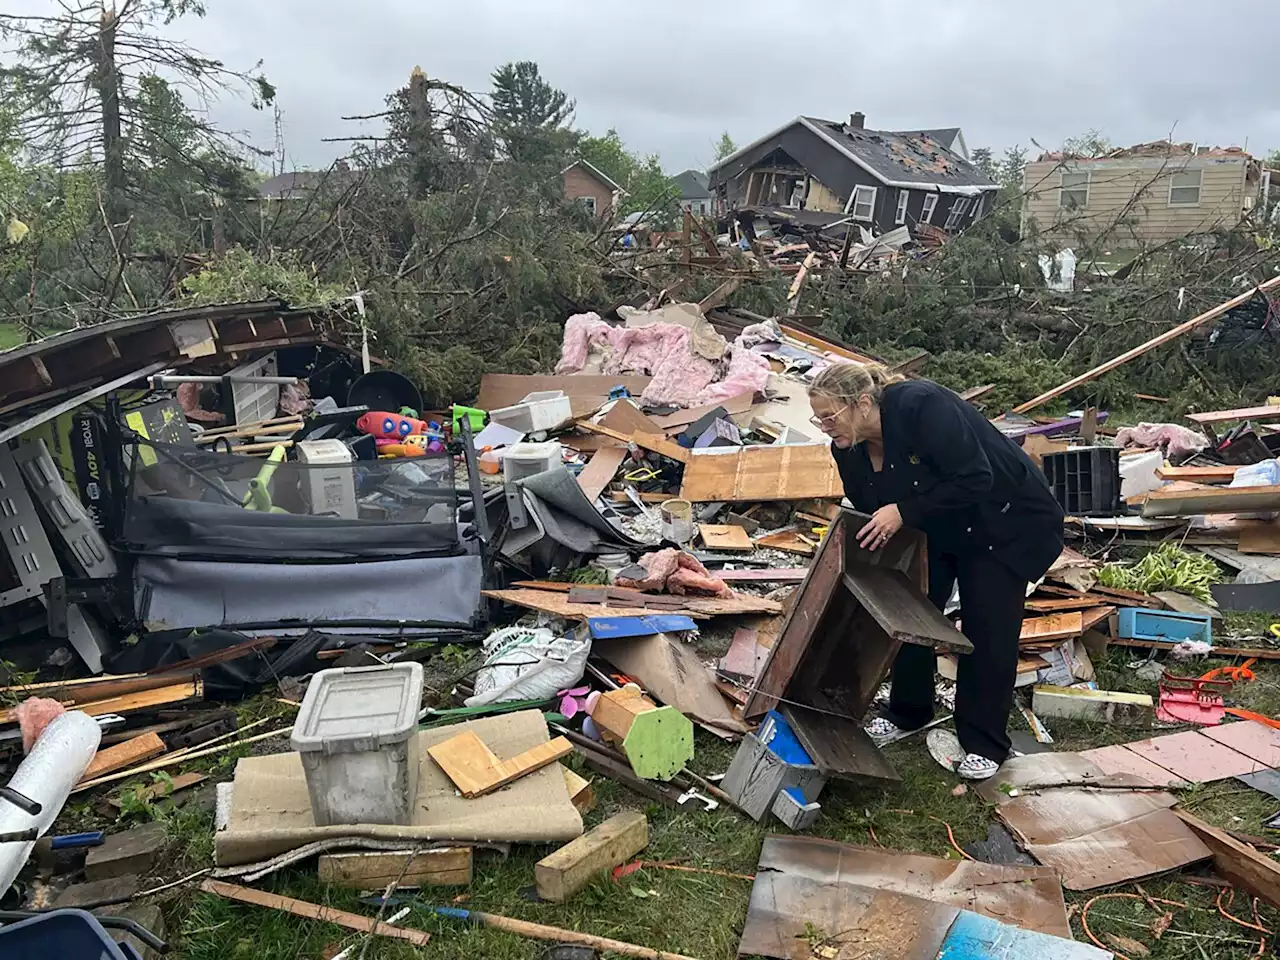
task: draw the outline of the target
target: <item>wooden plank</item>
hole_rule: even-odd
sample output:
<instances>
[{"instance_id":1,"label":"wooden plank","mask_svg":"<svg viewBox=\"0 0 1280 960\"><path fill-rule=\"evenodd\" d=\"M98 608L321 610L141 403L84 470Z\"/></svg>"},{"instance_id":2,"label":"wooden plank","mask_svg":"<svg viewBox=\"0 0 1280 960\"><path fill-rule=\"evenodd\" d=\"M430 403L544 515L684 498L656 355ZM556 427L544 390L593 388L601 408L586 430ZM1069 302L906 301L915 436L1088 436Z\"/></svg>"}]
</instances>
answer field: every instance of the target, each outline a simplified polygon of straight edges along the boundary
<instances>
[{"instance_id":1,"label":"wooden plank","mask_svg":"<svg viewBox=\"0 0 1280 960\"><path fill-rule=\"evenodd\" d=\"M562 758L572 751L572 744L562 736L530 749L509 760L500 760L473 731L468 730L428 749L429 754L457 786L464 797L473 798L493 791Z\"/></svg>"},{"instance_id":2,"label":"wooden plank","mask_svg":"<svg viewBox=\"0 0 1280 960\"><path fill-rule=\"evenodd\" d=\"M1266 901L1274 907L1280 907L1280 864L1246 844L1235 839L1222 830L1201 820L1185 810L1175 809L1175 813L1187 824L1213 853L1214 866L1218 873L1235 885Z\"/></svg>"},{"instance_id":3,"label":"wooden plank","mask_svg":"<svg viewBox=\"0 0 1280 960\"><path fill-rule=\"evenodd\" d=\"M298 916L329 923L365 933L405 940L420 946L426 946L431 937L427 932L392 926L375 920L371 918L279 895L209 879L201 883L200 891L228 899L289 913Z\"/></svg>"},{"instance_id":4,"label":"wooden plank","mask_svg":"<svg viewBox=\"0 0 1280 960\"><path fill-rule=\"evenodd\" d=\"M1035 643L1078 636L1084 632L1083 617L1080 611L1028 618L1023 620L1020 635L1020 643Z\"/></svg>"},{"instance_id":5,"label":"wooden plank","mask_svg":"<svg viewBox=\"0 0 1280 960\"><path fill-rule=\"evenodd\" d=\"M1235 476L1238 466L1226 465L1208 467L1186 466L1175 467L1166 464L1157 468L1155 472L1158 478L1170 481L1186 481L1208 483L1229 483Z\"/></svg>"},{"instance_id":6,"label":"wooden plank","mask_svg":"<svg viewBox=\"0 0 1280 960\"><path fill-rule=\"evenodd\" d=\"M905 574L898 570L865 566L850 565L843 578L844 586L890 637L900 642L967 651L972 650L972 644L923 596L913 589Z\"/></svg>"},{"instance_id":7,"label":"wooden plank","mask_svg":"<svg viewBox=\"0 0 1280 960\"><path fill-rule=\"evenodd\" d=\"M808 573L808 568L771 568L769 569L720 570L713 571L716 577L727 583L736 582L802 582Z\"/></svg>"},{"instance_id":8,"label":"wooden plank","mask_svg":"<svg viewBox=\"0 0 1280 960\"><path fill-rule=\"evenodd\" d=\"M640 411L633 403L624 398L615 403L601 419L599 424L621 434L628 435L637 432L653 434L661 432L661 428Z\"/></svg>"},{"instance_id":9,"label":"wooden plank","mask_svg":"<svg viewBox=\"0 0 1280 960\"><path fill-rule=\"evenodd\" d=\"M1025 609L1039 613L1048 613L1079 610L1104 605L1108 602L1104 598L1084 596L1077 598L1043 599L1029 598L1025 603Z\"/></svg>"},{"instance_id":10,"label":"wooden plank","mask_svg":"<svg viewBox=\"0 0 1280 960\"><path fill-rule=\"evenodd\" d=\"M839 778L872 778L878 780L901 781L900 777L875 746L858 721L843 717L836 717L800 705L784 704L780 710L807 752L825 776Z\"/></svg>"},{"instance_id":11,"label":"wooden plank","mask_svg":"<svg viewBox=\"0 0 1280 960\"><path fill-rule=\"evenodd\" d=\"M817 252L810 252L805 258L799 269L787 294L787 315L794 315L797 311L800 295L807 279L817 259Z\"/></svg>"},{"instance_id":12,"label":"wooden plank","mask_svg":"<svg viewBox=\"0 0 1280 960\"><path fill-rule=\"evenodd\" d=\"M959 395L961 399L971 403L979 399L995 389L996 384L986 384L964 390Z\"/></svg>"},{"instance_id":13,"label":"wooden plank","mask_svg":"<svg viewBox=\"0 0 1280 960\"><path fill-rule=\"evenodd\" d=\"M648 417L659 429L668 432L678 432L719 408L723 408L731 416L745 413L753 406L754 394L749 392L738 395L717 403L682 410L662 416Z\"/></svg>"},{"instance_id":14,"label":"wooden plank","mask_svg":"<svg viewBox=\"0 0 1280 960\"><path fill-rule=\"evenodd\" d=\"M1187 414L1187 419L1199 424L1216 424L1234 421L1249 420L1268 420L1280 418L1280 404L1270 404L1258 406Z\"/></svg>"},{"instance_id":15,"label":"wooden plank","mask_svg":"<svg viewBox=\"0 0 1280 960\"><path fill-rule=\"evenodd\" d=\"M561 765L567 788L571 801L579 813L584 815L592 810L595 805L595 798L593 784L566 766Z\"/></svg>"},{"instance_id":16,"label":"wooden plank","mask_svg":"<svg viewBox=\"0 0 1280 960\"><path fill-rule=\"evenodd\" d=\"M754 551L755 545L746 531L741 526L731 525L699 524L698 529L705 547L709 550L742 551Z\"/></svg>"},{"instance_id":17,"label":"wooden plank","mask_svg":"<svg viewBox=\"0 0 1280 960\"><path fill-rule=\"evenodd\" d=\"M1157 591L1152 594L1152 598L1160 602L1163 608L1176 612L1187 613L1207 616L1217 620L1222 620L1222 613L1218 608L1188 595L1172 591Z\"/></svg>"},{"instance_id":18,"label":"wooden plank","mask_svg":"<svg viewBox=\"0 0 1280 960\"><path fill-rule=\"evenodd\" d=\"M697 304L698 311L705 315L710 311L718 308L739 288L742 282L742 277L732 277L723 283Z\"/></svg>"},{"instance_id":19,"label":"wooden plank","mask_svg":"<svg viewBox=\"0 0 1280 960\"><path fill-rule=\"evenodd\" d=\"M419 851L367 851L321 855L318 859L317 875L320 882L353 889L382 891L398 880L398 889L415 889L426 886L470 885L473 875L473 849L465 846Z\"/></svg>"},{"instance_id":20,"label":"wooden plank","mask_svg":"<svg viewBox=\"0 0 1280 960\"><path fill-rule=\"evenodd\" d=\"M634 397L640 395L649 384L651 377L634 375L518 375L489 373L482 376L480 392L473 406L487 411L517 404L531 392L559 390L572 399L587 401L597 407L602 406L615 386L625 386Z\"/></svg>"},{"instance_id":21,"label":"wooden plank","mask_svg":"<svg viewBox=\"0 0 1280 960\"><path fill-rule=\"evenodd\" d=\"M628 810L617 814L537 863L535 867L536 888L541 899L562 903L584 888L597 877L628 861L648 844L648 823L643 813Z\"/></svg>"},{"instance_id":22,"label":"wooden plank","mask_svg":"<svg viewBox=\"0 0 1280 960\"><path fill-rule=\"evenodd\" d=\"M163 780L144 787L137 788L134 795L138 800L152 801L170 796L180 791L202 783L208 779L208 775L194 772L181 774L169 780ZM113 806L120 809L123 805L123 801L118 797L112 797L107 801Z\"/></svg>"},{"instance_id":23,"label":"wooden plank","mask_svg":"<svg viewBox=\"0 0 1280 960\"><path fill-rule=\"evenodd\" d=\"M627 459L628 453L626 447L610 447L599 449L594 453L586 466L577 476L578 484L588 499L594 501L612 481L623 462Z\"/></svg>"},{"instance_id":24,"label":"wooden plank","mask_svg":"<svg viewBox=\"0 0 1280 960\"><path fill-rule=\"evenodd\" d=\"M1280 509L1280 485L1267 486L1224 488L1211 488L1200 490L1167 492L1160 490L1149 492L1143 501L1141 515L1146 518L1178 516L1190 516L1213 513L1222 514Z\"/></svg>"},{"instance_id":25,"label":"wooden plank","mask_svg":"<svg viewBox=\"0 0 1280 960\"><path fill-rule=\"evenodd\" d=\"M1082 633L1088 631L1109 618L1117 609L1113 606L1103 606L1088 609L1082 612L1081 619Z\"/></svg>"},{"instance_id":26,"label":"wooden plank","mask_svg":"<svg viewBox=\"0 0 1280 960\"><path fill-rule=\"evenodd\" d=\"M122 714L136 712L159 706L201 698L203 694L203 684L198 680L168 685L149 690L116 697L81 702L77 700L62 701L66 705L94 717L116 712ZM15 707L0 712L0 723L16 722Z\"/></svg>"},{"instance_id":27,"label":"wooden plank","mask_svg":"<svg viewBox=\"0 0 1280 960\"><path fill-rule=\"evenodd\" d=\"M572 603L560 592L523 588L507 590L483 590L482 595L515 605L546 612L569 619L583 620L595 617L618 616L645 616L655 613L654 609L644 607L589 603ZM660 611L703 619L712 616L751 613L782 613L781 603L743 594L728 598L699 597L687 596L679 598L682 602L680 607Z\"/></svg>"},{"instance_id":28,"label":"wooden plank","mask_svg":"<svg viewBox=\"0 0 1280 960\"><path fill-rule=\"evenodd\" d=\"M1237 549L1243 554L1280 554L1280 521L1248 521L1241 526Z\"/></svg>"},{"instance_id":29,"label":"wooden plank","mask_svg":"<svg viewBox=\"0 0 1280 960\"><path fill-rule=\"evenodd\" d=\"M687 463L690 457L690 451L658 433L648 433L639 431L627 433L584 420L579 420L577 426L590 432L600 434L625 443L634 443L638 446L682 463Z\"/></svg>"},{"instance_id":30,"label":"wooden plank","mask_svg":"<svg viewBox=\"0 0 1280 960\"><path fill-rule=\"evenodd\" d=\"M751 446L725 452L695 451L687 458L680 496L694 502L736 502L811 499L837 499L843 496L843 486L829 449L825 444L788 446Z\"/></svg>"},{"instance_id":31,"label":"wooden plank","mask_svg":"<svg viewBox=\"0 0 1280 960\"><path fill-rule=\"evenodd\" d=\"M793 528L779 531L757 538L754 542L756 546L792 553L804 556L812 556L817 549L812 538L803 538L799 530Z\"/></svg>"},{"instance_id":32,"label":"wooden plank","mask_svg":"<svg viewBox=\"0 0 1280 960\"><path fill-rule=\"evenodd\" d=\"M1247 303L1259 293L1263 293L1280 286L1279 275L1165 332L1014 408L1012 412L1020 414L1025 413L1144 354L1193 330L1221 316L1237 306Z\"/></svg>"},{"instance_id":33,"label":"wooden plank","mask_svg":"<svg viewBox=\"0 0 1280 960\"><path fill-rule=\"evenodd\" d=\"M81 782L89 780L133 766L158 756L166 751L166 745L156 733L147 733L124 742L98 751L81 778Z\"/></svg>"}]
</instances>

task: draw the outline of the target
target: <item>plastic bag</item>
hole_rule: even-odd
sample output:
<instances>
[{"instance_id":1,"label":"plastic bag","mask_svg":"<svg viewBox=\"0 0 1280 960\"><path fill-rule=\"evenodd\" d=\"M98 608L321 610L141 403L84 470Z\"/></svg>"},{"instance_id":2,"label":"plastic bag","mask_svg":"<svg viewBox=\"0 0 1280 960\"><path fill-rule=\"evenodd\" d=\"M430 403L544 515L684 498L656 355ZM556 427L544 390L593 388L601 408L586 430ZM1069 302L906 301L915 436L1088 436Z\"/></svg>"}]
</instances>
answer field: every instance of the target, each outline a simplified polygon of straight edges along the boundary
<instances>
[{"instance_id":1,"label":"plastic bag","mask_svg":"<svg viewBox=\"0 0 1280 960\"><path fill-rule=\"evenodd\" d=\"M1280 459L1273 458L1238 468L1229 486L1233 488L1280 485ZM1242 519L1250 519L1271 520L1277 515L1273 510L1264 512L1242 513L1235 514Z\"/></svg>"},{"instance_id":2,"label":"plastic bag","mask_svg":"<svg viewBox=\"0 0 1280 960\"><path fill-rule=\"evenodd\" d=\"M495 631L483 643L485 663L476 676L473 696L464 700L467 707L518 700L552 700L559 691L570 688L582 678L591 648L590 638L556 637L549 629L513 627Z\"/></svg>"}]
</instances>

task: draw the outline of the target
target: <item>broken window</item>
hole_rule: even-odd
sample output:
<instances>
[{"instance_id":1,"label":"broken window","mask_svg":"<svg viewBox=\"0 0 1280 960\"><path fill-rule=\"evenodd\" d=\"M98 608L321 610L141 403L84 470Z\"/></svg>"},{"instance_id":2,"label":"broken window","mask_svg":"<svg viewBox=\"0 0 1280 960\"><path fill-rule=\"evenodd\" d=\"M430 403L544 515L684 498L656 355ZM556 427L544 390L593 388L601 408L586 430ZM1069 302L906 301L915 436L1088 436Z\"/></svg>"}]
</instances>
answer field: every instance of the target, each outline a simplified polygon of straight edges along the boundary
<instances>
[{"instance_id":1,"label":"broken window","mask_svg":"<svg viewBox=\"0 0 1280 960\"><path fill-rule=\"evenodd\" d=\"M854 220L869 221L873 219L876 194L876 188L867 186L856 186L850 201L849 211Z\"/></svg>"},{"instance_id":2,"label":"broken window","mask_svg":"<svg viewBox=\"0 0 1280 960\"><path fill-rule=\"evenodd\" d=\"M905 224L907 217L907 211L910 193L905 189L900 189L898 193L897 207L895 217L895 224Z\"/></svg>"},{"instance_id":3,"label":"broken window","mask_svg":"<svg viewBox=\"0 0 1280 960\"><path fill-rule=\"evenodd\" d=\"M1060 188L1060 207L1068 209L1081 209L1087 207L1090 178L1090 172L1068 172L1064 171L1061 175Z\"/></svg>"},{"instance_id":4,"label":"broken window","mask_svg":"<svg viewBox=\"0 0 1280 960\"><path fill-rule=\"evenodd\" d=\"M945 229L952 230L958 227L969 207L969 199L965 197L958 197L952 205L945 224Z\"/></svg>"},{"instance_id":5,"label":"broken window","mask_svg":"<svg viewBox=\"0 0 1280 960\"><path fill-rule=\"evenodd\" d=\"M592 196L585 196L578 198L578 201L587 211L590 215L595 216L597 211L596 204L596 198Z\"/></svg>"},{"instance_id":6,"label":"broken window","mask_svg":"<svg viewBox=\"0 0 1280 960\"><path fill-rule=\"evenodd\" d=\"M1176 172L1172 175L1168 202L1170 206L1194 206L1199 204L1200 200L1202 181L1202 170Z\"/></svg>"},{"instance_id":7,"label":"broken window","mask_svg":"<svg viewBox=\"0 0 1280 960\"><path fill-rule=\"evenodd\" d=\"M937 194L927 194L924 200L920 223L930 223L937 204L938 198Z\"/></svg>"},{"instance_id":8,"label":"broken window","mask_svg":"<svg viewBox=\"0 0 1280 960\"><path fill-rule=\"evenodd\" d=\"M975 222L981 217L983 210L984 196L980 195L975 202L973 212L973 219Z\"/></svg>"}]
</instances>

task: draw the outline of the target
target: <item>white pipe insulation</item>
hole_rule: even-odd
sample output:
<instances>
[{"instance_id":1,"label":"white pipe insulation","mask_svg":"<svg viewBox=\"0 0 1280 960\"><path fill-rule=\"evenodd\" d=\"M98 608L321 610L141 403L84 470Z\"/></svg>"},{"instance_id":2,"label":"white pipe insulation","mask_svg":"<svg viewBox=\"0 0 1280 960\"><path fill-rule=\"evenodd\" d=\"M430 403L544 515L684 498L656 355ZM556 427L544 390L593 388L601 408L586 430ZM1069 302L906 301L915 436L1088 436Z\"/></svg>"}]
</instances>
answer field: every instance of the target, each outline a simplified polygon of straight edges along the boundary
<instances>
[{"instance_id":1,"label":"white pipe insulation","mask_svg":"<svg viewBox=\"0 0 1280 960\"><path fill-rule=\"evenodd\" d=\"M94 719L83 712L71 711L54 718L39 736L30 753L19 766L7 786L41 805L41 813L34 817L0 797L0 833L37 828L39 836L47 832L61 811L72 789L81 778L95 755L101 738L101 729ZM36 841L0 843L0 895L7 891L29 856Z\"/></svg>"}]
</instances>

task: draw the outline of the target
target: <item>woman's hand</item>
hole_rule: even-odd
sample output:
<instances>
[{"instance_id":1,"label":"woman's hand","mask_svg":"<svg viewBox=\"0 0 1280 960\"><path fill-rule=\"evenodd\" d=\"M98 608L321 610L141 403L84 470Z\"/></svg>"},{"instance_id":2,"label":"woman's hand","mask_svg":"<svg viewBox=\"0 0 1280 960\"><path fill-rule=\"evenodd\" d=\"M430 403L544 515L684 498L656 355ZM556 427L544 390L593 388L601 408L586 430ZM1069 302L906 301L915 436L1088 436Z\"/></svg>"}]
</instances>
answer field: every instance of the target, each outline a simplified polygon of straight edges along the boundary
<instances>
[{"instance_id":1,"label":"woman's hand","mask_svg":"<svg viewBox=\"0 0 1280 960\"><path fill-rule=\"evenodd\" d=\"M858 543L864 548L874 550L883 546L904 524L897 504L890 504L875 511L870 520L857 534Z\"/></svg>"}]
</instances>

